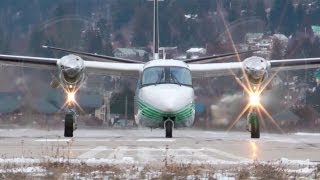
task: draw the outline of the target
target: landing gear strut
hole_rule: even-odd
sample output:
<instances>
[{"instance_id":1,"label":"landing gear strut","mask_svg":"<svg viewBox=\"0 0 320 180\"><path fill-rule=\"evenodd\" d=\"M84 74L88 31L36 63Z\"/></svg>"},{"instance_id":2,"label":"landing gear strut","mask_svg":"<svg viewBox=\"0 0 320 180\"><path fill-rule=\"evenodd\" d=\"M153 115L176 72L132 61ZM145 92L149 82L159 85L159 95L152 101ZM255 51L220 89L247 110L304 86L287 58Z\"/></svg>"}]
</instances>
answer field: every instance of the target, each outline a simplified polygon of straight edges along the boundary
<instances>
[{"instance_id":1,"label":"landing gear strut","mask_svg":"<svg viewBox=\"0 0 320 180\"><path fill-rule=\"evenodd\" d=\"M172 133L174 125L174 122L170 119L165 121L164 120L164 125L166 136L164 137L168 138L172 138Z\"/></svg>"},{"instance_id":2,"label":"landing gear strut","mask_svg":"<svg viewBox=\"0 0 320 180\"><path fill-rule=\"evenodd\" d=\"M260 124L259 119L255 111L253 111L248 114L248 123L247 127L248 131L252 132L251 133L251 138L260 138Z\"/></svg>"},{"instance_id":3,"label":"landing gear strut","mask_svg":"<svg viewBox=\"0 0 320 180\"><path fill-rule=\"evenodd\" d=\"M66 114L65 117L65 122L64 137L73 137L73 131L77 129L77 125L76 121L77 115L75 111L76 110L70 109L69 109Z\"/></svg>"}]
</instances>

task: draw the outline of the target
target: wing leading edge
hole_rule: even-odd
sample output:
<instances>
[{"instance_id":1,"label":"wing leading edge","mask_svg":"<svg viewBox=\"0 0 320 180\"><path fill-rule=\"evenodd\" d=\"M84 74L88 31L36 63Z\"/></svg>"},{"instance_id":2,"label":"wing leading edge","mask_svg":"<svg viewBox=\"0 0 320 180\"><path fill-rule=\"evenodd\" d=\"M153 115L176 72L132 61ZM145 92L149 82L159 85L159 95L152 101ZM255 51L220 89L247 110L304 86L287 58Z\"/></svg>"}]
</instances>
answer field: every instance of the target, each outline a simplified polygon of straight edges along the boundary
<instances>
[{"instance_id":1,"label":"wing leading edge","mask_svg":"<svg viewBox=\"0 0 320 180\"><path fill-rule=\"evenodd\" d=\"M86 71L90 74L110 75L113 76L125 76L138 77L143 68L144 64L140 63L114 63L110 62L88 61L84 61ZM4 55L0 54L0 66L28 67L31 68L42 69L57 70L57 64L60 59L54 58L35 57L27 56L22 56Z\"/></svg>"},{"instance_id":2,"label":"wing leading edge","mask_svg":"<svg viewBox=\"0 0 320 180\"><path fill-rule=\"evenodd\" d=\"M231 75L234 73L239 73L244 67L244 63L242 62L231 62L229 63L219 63L197 64L188 64L189 67L192 73L193 77L197 78L206 77L223 76L227 75ZM270 66L270 71L275 71L294 70L305 69L316 68L320 68L320 58L307 58L303 59L297 59L275 60L269 60Z\"/></svg>"},{"instance_id":3,"label":"wing leading edge","mask_svg":"<svg viewBox=\"0 0 320 180\"><path fill-rule=\"evenodd\" d=\"M0 65L3 66L7 66L26 67L36 68L47 69L52 69L56 68L56 65L59 59L51 58L36 57L26 56L20 56L8 55L4 55L0 54Z\"/></svg>"}]
</instances>

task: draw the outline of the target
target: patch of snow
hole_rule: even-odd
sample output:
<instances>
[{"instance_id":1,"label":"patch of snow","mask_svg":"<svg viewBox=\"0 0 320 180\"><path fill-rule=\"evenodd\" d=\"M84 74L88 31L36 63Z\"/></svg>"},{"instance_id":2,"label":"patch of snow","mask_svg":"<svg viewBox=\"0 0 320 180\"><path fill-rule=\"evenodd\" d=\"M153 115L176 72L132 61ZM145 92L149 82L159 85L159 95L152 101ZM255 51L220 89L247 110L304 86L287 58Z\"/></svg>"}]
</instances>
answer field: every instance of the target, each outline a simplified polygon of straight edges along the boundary
<instances>
[{"instance_id":1,"label":"patch of snow","mask_svg":"<svg viewBox=\"0 0 320 180\"><path fill-rule=\"evenodd\" d=\"M136 141L141 142L173 142L177 140L175 139L171 139L165 138L167 139L163 138L157 138L159 139L153 138L152 139L150 138L151 139L145 138L143 139L139 139Z\"/></svg>"},{"instance_id":2,"label":"patch of snow","mask_svg":"<svg viewBox=\"0 0 320 180\"><path fill-rule=\"evenodd\" d=\"M38 159L28 158L10 158L6 159L0 158L0 164L3 163L19 164L32 164L39 163L42 162Z\"/></svg>"},{"instance_id":3,"label":"patch of snow","mask_svg":"<svg viewBox=\"0 0 320 180\"><path fill-rule=\"evenodd\" d=\"M285 165L300 165L311 166L315 166L319 164L316 162L312 162L308 159L304 160L290 160L286 158L282 158L277 161L275 162L278 163Z\"/></svg>"},{"instance_id":4,"label":"patch of snow","mask_svg":"<svg viewBox=\"0 0 320 180\"><path fill-rule=\"evenodd\" d=\"M5 169L6 170L0 169L0 173L42 173L46 172L46 170L39 166L35 166L37 167L23 167L19 168Z\"/></svg>"},{"instance_id":5,"label":"patch of snow","mask_svg":"<svg viewBox=\"0 0 320 180\"><path fill-rule=\"evenodd\" d=\"M235 180L235 177L230 177L225 175L221 173L215 173L213 177L214 179L221 180Z\"/></svg>"},{"instance_id":6,"label":"patch of snow","mask_svg":"<svg viewBox=\"0 0 320 180\"><path fill-rule=\"evenodd\" d=\"M306 167L301 169L295 170L290 170L292 169L286 170L290 173L294 173L303 174L309 174L313 173L316 169L314 168Z\"/></svg>"},{"instance_id":7,"label":"patch of snow","mask_svg":"<svg viewBox=\"0 0 320 180\"><path fill-rule=\"evenodd\" d=\"M136 161L134 161L134 159L130 157L124 157L121 159L100 159L92 158L85 161L81 161L86 163L89 164L138 164L138 162Z\"/></svg>"},{"instance_id":8,"label":"patch of snow","mask_svg":"<svg viewBox=\"0 0 320 180\"><path fill-rule=\"evenodd\" d=\"M320 133L311 133L297 132L299 133L295 133L295 135L300 136L320 136Z\"/></svg>"},{"instance_id":9,"label":"patch of snow","mask_svg":"<svg viewBox=\"0 0 320 180\"><path fill-rule=\"evenodd\" d=\"M70 139L38 139L33 141L37 142L67 142L72 140Z\"/></svg>"},{"instance_id":10,"label":"patch of snow","mask_svg":"<svg viewBox=\"0 0 320 180\"><path fill-rule=\"evenodd\" d=\"M193 20L197 18L199 16L196 14L186 14L183 16L187 19L193 19Z\"/></svg>"},{"instance_id":11,"label":"patch of snow","mask_svg":"<svg viewBox=\"0 0 320 180\"><path fill-rule=\"evenodd\" d=\"M190 53L198 53L205 54L206 53L206 49L204 48L191 48L189 49L185 52Z\"/></svg>"}]
</instances>

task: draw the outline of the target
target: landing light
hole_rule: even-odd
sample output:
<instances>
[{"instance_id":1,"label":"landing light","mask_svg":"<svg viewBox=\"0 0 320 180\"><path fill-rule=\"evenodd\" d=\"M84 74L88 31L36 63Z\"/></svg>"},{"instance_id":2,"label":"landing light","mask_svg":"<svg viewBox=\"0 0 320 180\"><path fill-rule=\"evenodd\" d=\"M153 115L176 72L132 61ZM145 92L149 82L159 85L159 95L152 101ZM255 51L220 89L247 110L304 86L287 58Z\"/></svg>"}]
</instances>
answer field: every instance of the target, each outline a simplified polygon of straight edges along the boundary
<instances>
[{"instance_id":1,"label":"landing light","mask_svg":"<svg viewBox=\"0 0 320 180\"><path fill-rule=\"evenodd\" d=\"M251 106L258 106L260 103L260 94L256 92L252 92L254 93L250 93L249 96L249 102Z\"/></svg>"},{"instance_id":2,"label":"landing light","mask_svg":"<svg viewBox=\"0 0 320 180\"><path fill-rule=\"evenodd\" d=\"M68 103L72 103L76 102L75 96L75 92L68 92L67 95L67 101Z\"/></svg>"}]
</instances>

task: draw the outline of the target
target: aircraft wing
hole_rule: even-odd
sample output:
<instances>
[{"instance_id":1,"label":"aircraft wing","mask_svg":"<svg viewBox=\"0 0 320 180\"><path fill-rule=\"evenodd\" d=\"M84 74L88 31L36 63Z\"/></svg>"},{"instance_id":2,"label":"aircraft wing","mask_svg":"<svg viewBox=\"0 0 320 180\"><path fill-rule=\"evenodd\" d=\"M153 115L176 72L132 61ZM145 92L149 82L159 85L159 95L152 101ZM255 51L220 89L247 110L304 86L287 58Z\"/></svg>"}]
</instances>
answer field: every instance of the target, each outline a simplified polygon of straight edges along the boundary
<instances>
[{"instance_id":1,"label":"aircraft wing","mask_svg":"<svg viewBox=\"0 0 320 180\"><path fill-rule=\"evenodd\" d=\"M138 77L143 68L144 63L114 63L110 62L90 61L84 61L85 68L87 73L91 74L108 75L121 76L125 76ZM57 70L57 63L60 59L52 58L36 57L26 56L0 55L0 67L3 66L26 67L40 69Z\"/></svg>"},{"instance_id":2,"label":"aircraft wing","mask_svg":"<svg viewBox=\"0 0 320 180\"><path fill-rule=\"evenodd\" d=\"M231 62L229 63L218 63L198 64L188 64L189 67L191 71L193 78L210 77L220 76L231 75L233 71L235 73L240 72L243 67L243 63L241 62Z\"/></svg>"},{"instance_id":3,"label":"aircraft wing","mask_svg":"<svg viewBox=\"0 0 320 180\"><path fill-rule=\"evenodd\" d=\"M295 59L277 60L270 60L271 68L272 71L279 70L294 70L305 69L316 68L320 68L320 58L306 58L302 59Z\"/></svg>"},{"instance_id":4,"label":"aircraft wing","mask_svg":"<svg viewBox=\"0 0 320 180\"><path fill-rule=\"evenodd\" d=\"M27 67L45 69L55 69L58 59L52 58L35 57L27 56L20 56L8 55L4 55L0 54L0 67L3 66L8 66L23 67Z\"/></svg>"},{"instance_id":5,"label":"aircraft wing","mask_svg":"<svg viewBox=\"0 0 320 180\"><path fill-rule=\"evenodd\" d=\"M209 77L220 76L231 75L234 73L236 74L242 71L243 68L245 68L245 63L243 62L231 62L229 63L219 63L197 64L188 64L194 78ZM316 68L320 68L320 58L305 58L303 59L296 59L276 60L272 60L266 61L270 64L269 68L270 67L269 71L275 71L296 70L303 69Z\"/></svg>"},{"instance_id":6,"label":"aircraft wing","mask_svg":"<svg viewBox=\"0 0 320 180\"><path fill-rule=\"evenodd\" d=\"M95 61L85 61L84 63L86 68L86 72L87 72L90 74L108 75L117 76L125 76L129 77L138 78L140 73L142 72L144 64L138 63L129 63L131 64L123 63L101 62Z\"/></svg>"}]
</instances>

